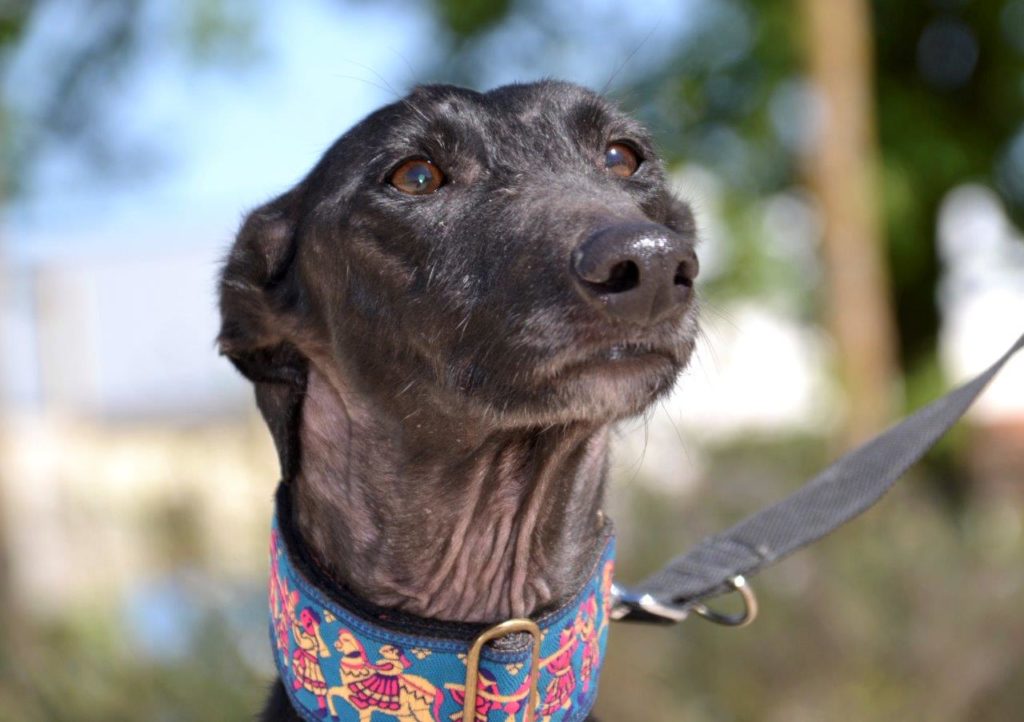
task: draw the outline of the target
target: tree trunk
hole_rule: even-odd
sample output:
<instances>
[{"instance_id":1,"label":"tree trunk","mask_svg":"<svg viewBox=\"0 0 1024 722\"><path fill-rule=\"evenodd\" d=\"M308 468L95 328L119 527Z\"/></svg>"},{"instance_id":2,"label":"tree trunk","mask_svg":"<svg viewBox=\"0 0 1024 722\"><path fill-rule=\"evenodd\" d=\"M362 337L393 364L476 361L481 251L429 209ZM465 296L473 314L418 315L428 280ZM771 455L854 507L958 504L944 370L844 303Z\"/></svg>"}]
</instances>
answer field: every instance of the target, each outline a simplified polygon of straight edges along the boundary
<instances>
[{"instance_id":1,"label":"tree trunk","mask_svg":"<svg viewBox=\"0 0 1024 722\"><path fill-rule=\"evenodd\" d=\"M877 149L874 127L872 44L870 34L870 9L866 0L799 0L806 31L808 67L817 99L815 133L807 166L811 187L817 196L824 214L823 263L825 278L825 322L836 344L838 368L849 408L839 441L844 446L850 446L882 428L891 419L896 372L895 329L876 193L877 180L875 172Z\"/></svg>"}]
</instances>

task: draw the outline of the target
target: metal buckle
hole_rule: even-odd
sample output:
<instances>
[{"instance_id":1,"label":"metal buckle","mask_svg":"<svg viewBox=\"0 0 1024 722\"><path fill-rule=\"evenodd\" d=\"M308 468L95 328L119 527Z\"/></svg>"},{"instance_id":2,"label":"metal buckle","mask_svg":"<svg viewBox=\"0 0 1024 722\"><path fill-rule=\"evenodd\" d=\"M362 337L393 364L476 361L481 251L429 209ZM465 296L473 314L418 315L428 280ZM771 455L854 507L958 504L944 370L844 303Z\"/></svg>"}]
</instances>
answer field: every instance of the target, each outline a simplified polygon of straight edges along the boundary
<instances>
[{"instance_id":1,"label":"metal buckle","mask_svg":"<svg viewBox=\"0 0 1024 722\"><path fill-rule=\"evenodd\" d=\"M524 722L534 722L539 701L538 688L540 672L540 652L543 635L537 624L530 619L518 618L500 623L484 631L474 640L467 657L467 671L465 685L465 694L462 720L472 722L476 719L475 710L478 688L480 656L484 645L489 641L518 632L528 632L533 637L529 695L527 708Z\"/></svg>"},{"instance_id":2,"label":"metal buckle","mask_svg":"<svg viewBox=\"0 0 1024 722\"><path fill-rule=\"evenodd\" d=\"M647 621L657 621L667 623L676 623L685 620L692 612L707 620L724 626L741 627L749 625L756 619L758 612L758 602L754 592L742 575L735 575L728 583L732 590L739 593L744 603L744 610L738 614L729 615L714 611L702 603L680 606L665 604L649 594L636 594L615 585L612 586L613 603L610 615L613 620L624 620L632 614L638 614L646 617Z\"/></svg>"}]
</instances>

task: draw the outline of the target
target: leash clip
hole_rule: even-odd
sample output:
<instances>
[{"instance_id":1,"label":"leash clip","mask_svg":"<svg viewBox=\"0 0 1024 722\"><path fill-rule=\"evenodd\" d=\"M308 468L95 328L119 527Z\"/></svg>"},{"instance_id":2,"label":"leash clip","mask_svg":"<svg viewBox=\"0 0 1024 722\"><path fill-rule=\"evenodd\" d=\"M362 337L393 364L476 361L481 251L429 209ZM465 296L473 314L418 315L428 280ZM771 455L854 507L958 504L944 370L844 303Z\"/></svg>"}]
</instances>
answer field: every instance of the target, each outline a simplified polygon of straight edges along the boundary
<instances>
[{"instance_id":1,"label":"leash clip","mask_svg":"<svg viewBox=\"0 0 1024 722\"><path fill-rule=\"evenodd\" d=\"M693 612L705 620L724 626L737 627L747 626L756 619L758 612L758 602L755 594L743 575L736 575L726 582L731 589L740 594L745 608L738 614L725 614L714 610L702 603L679 606L663 603L649 593L637 593L613 583L611 592L612 604L610 615L613 620L648 622L671 624L683 621Z\"/></svg>"},{"instance_id":2,"label":"leash clip","mask_svg":"<svg viewBox=\"0 0 1024 722\"><path fill-rule=\"evenodd\" d=\"M669 624L681 622L689 616L690 609L663 604L649 593L637 593L613 583L611 590L612 604L609 615L614 621L633 621Z\"/></svg>"}]
</instances>

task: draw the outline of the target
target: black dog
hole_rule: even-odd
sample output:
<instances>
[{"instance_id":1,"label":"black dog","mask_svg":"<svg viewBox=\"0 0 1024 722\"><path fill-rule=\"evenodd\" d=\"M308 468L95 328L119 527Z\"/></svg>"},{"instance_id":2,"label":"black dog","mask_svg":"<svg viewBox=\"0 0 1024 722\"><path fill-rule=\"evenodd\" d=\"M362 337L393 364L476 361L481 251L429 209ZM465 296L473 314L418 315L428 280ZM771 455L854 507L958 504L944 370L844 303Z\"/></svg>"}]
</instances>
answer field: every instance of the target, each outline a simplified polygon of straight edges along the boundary
<instances>
[{"instance_id":1,"label":"black dog","mask_svg":"<svg viewBox=\"0 0 1024 722\"><path fill-rule=\"evenodd\" d=\"M667 190L663 169L646 130L600 97L571 83L547 82L502 87L484 94L449 86L427 86L372 114L339 139L300 184L247 217L225 267L221 287L221 349L255 385L258 403L273 434L293 500L291 521L321 571L374 605L428 618L481 622L533 615L568 598L582 583L601 536L609 425L643 410L669 390L692 352L696 330L692 285L697 272L692 211ZM298 720L278 682L263 720Z\"/></svg>"}]
</instances>

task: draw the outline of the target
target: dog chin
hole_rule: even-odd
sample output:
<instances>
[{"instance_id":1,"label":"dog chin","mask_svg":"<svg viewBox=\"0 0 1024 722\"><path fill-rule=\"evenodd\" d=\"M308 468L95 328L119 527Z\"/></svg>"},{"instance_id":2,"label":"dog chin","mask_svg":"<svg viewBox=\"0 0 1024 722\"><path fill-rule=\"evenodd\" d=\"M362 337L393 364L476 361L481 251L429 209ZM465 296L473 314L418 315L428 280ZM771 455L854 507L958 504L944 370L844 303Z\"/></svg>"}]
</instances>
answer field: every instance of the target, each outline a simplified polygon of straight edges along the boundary
<instances>
[{"instance_id":1,"label":"dog chin","mask_svg":"<svg viewBox=\"0 0 1024 722\"><path fill-rule=\"evenodd\" d=\"M503 427L541 426L578 423L609 423L640 414L658 399L669 393L685 364L662 354L652 354L644 356L610 360L603 363L594 361L568 369L557 378L537 387L528 396L507 397L489 405L490 415Z\"/></svg>"},{"instance_id":2,"label":"dog chin","mask_svg":"<svg viewBox=\"0 0 1024 722\"><path fill-rule=\"evenodd\" d=\"M579 370L571 377L562 381L562 387L557 394L562 400L572 417L579 420L608 421L620 420L641 413L657 400L671 391L683 366L671 358L658 354L612 361L605 364L595 364Z\"/></svg>"}]
</instances>

